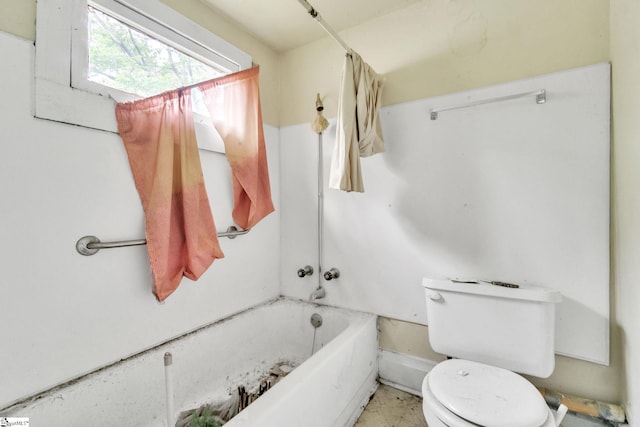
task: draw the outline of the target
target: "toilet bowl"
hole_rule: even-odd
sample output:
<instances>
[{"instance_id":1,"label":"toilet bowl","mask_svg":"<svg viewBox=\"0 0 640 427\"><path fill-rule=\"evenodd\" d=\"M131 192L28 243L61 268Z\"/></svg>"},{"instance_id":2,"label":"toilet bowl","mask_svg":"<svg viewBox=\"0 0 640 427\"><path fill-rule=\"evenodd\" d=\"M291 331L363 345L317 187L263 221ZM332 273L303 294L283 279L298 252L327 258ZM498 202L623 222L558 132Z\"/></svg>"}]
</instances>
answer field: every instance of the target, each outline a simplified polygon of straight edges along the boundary
<instances>
[{"instance_id":1,"label":"toilet bowl","mask_svg":"<svg viewBox=\"0 0 640 427\"><path fill-rule=\"evenodd\" d=\"M422 385L423 411L429 427L476 427L480 426L503 427L554 427L558 424L553 413L547 406L542 396L532 384L522 377L510 371L476 362L458 359L450 359L435 366L424 379Z\"/></svg>"}]
</instances>

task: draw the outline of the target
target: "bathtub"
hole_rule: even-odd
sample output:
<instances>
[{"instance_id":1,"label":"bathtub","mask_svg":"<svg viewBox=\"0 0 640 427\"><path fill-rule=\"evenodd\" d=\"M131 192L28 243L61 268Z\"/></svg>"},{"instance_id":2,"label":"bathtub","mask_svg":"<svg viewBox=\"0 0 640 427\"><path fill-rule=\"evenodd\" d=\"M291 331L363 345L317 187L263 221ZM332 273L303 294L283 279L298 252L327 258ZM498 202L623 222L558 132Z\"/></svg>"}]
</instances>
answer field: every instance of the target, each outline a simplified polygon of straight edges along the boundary
<instances>
[{"instance_id":1,"label":"bathtub","mask_svg":"<svg viewBox=\"0 0 640 427\"><path fill-rule=\"evenodd\" d=\"M163 357L166 351L172 353L171 373L175 413L195 408L205 403L217 402L229 398L229 392L242 385L249 389L258 383L261 376L277 363L286 362L296 368L225 425L229 427L249 426L308 427L351 426L377 386L377 333L376 316L281 298L247 310L63 385L0 412L0 416L15 417L28 417L32 426L162 426L167 426L165 383ZM321 314L323 323L315 332L310 320L313 313Z\"/></svg>"}]
</instances>

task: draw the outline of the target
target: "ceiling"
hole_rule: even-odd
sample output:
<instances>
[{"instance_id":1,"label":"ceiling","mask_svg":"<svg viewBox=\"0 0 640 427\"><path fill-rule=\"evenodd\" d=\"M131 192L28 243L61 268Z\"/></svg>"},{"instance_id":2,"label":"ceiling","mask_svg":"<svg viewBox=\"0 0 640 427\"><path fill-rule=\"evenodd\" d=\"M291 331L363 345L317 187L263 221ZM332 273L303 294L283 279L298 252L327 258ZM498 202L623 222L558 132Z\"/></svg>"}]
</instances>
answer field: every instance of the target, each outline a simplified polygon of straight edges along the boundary
<instances>
[{"instance_id":1,"label":"ceiling","mask_svg":"<svg viewBox=\"0 0 640 427\"><path fill-rule=\"evenodd\" d=\"M327 36L326 32L322 28L308 13L298 0L200 0L205 4L217 12L227 16L244 29L278 52L283 52L306 44ZM309 0L310 4L315 8L328 25L338 32L405 7L420 0Z\"/></svg>"}]
</instances>

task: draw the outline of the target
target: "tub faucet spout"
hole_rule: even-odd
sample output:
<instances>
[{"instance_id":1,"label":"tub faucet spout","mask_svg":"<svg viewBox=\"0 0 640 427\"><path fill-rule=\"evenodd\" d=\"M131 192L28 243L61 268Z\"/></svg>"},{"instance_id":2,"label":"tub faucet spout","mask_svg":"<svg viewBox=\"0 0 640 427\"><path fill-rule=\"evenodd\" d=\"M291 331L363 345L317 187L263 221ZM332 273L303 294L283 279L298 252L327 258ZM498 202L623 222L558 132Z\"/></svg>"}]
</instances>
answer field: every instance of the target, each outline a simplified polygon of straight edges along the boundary
<instances>
[{"instance_id":1,"label":"tub faucet spout","mask_svg":"<svg viewBox=\"0 0 640 427\"><path fill-rule=\"evenodd\" d=\"M323 287L319 287L314 291L312 292L309 298L309 300L313 301L314 300L323 298L326 296L326 292L324 288Z\"/></svg>"}]
</instances>

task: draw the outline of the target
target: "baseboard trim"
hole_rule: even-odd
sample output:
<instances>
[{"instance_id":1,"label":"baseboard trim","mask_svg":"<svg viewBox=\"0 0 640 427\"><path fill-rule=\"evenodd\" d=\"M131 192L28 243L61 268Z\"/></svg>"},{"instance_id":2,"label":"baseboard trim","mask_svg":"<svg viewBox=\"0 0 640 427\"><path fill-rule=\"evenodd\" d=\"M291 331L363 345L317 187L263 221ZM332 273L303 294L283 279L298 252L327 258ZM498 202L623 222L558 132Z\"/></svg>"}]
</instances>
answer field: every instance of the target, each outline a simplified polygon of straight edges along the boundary
<instances>
[{"instance_id":1,"label":"baseboard trim","mask_svg":"<svg viewBox=\"0 0 640 427\"><path fill-rule=\"evenodd\" d=\"M423 380L425 376L438 362L433 361L406 354L383 349L378 349L379 376L380 382L418 396L422 396L421 389Z\"/></svg>"}]
</instances>

